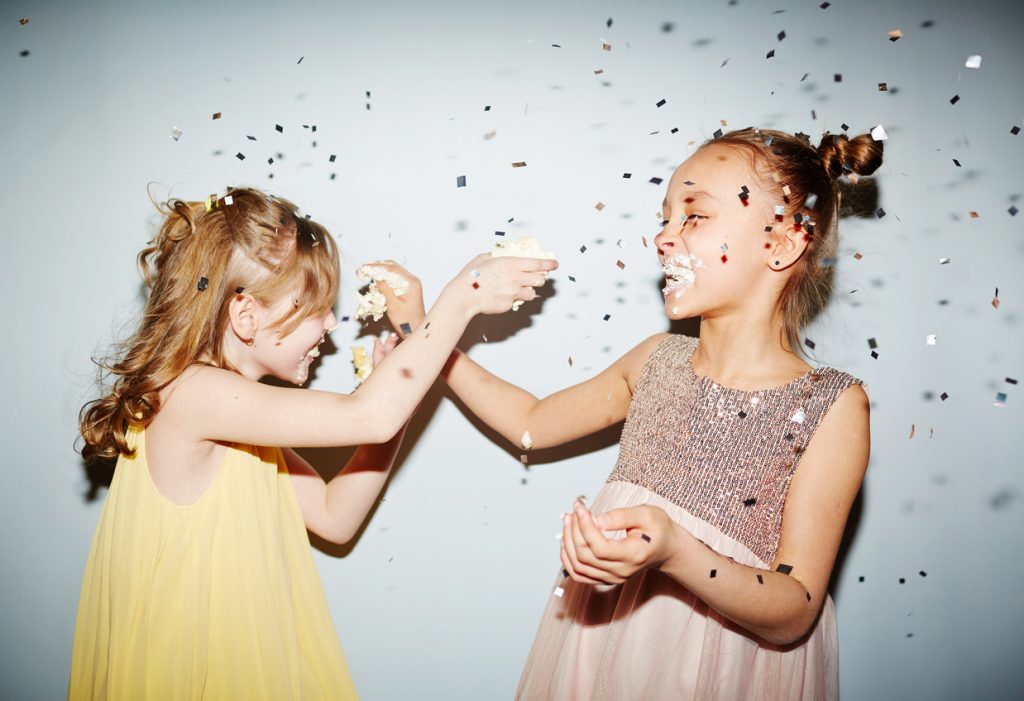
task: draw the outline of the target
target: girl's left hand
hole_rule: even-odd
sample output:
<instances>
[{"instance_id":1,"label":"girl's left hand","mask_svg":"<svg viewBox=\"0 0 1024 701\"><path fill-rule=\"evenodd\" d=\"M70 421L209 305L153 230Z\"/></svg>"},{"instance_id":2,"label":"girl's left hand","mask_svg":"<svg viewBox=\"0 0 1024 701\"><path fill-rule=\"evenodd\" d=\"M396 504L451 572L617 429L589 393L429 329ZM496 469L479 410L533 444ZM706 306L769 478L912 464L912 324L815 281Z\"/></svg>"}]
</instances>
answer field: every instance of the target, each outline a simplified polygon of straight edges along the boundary
<instances>
[{"instance_id":1,"label":"girl's left hand","mask_svg":"<svg viewBox=\"0 0 1024 701\"><path fill-rule=\"evenodd\" d=\"M574 580L589 583L619 584L643 569L660 566L678 552L681 530L661 508L648 505L613 510L595 517L585 505L577 500L572 513L564 516L560 555L564 568ZM625 539L612 539L605 537L602 531L613 531L626 530Z\"/></svg>"}]
</instances>

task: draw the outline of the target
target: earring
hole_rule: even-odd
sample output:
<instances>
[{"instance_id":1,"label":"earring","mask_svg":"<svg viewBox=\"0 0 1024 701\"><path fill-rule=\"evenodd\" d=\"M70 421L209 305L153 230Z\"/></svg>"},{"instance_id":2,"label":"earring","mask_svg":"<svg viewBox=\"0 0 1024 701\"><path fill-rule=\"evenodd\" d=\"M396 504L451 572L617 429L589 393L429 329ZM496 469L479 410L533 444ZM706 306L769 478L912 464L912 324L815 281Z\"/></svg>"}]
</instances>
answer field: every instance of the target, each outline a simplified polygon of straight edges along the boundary
<instances>
[{"instance_id":1,"label":"earring","mask_svg":"<svg viewBox=\"0 0 1024 701\"><path fill-rule=\"evenodd\" d=\"M779 262L781 261L777 260L773 263L777 266L781 263Z\"/></svg>"}]
</instances>

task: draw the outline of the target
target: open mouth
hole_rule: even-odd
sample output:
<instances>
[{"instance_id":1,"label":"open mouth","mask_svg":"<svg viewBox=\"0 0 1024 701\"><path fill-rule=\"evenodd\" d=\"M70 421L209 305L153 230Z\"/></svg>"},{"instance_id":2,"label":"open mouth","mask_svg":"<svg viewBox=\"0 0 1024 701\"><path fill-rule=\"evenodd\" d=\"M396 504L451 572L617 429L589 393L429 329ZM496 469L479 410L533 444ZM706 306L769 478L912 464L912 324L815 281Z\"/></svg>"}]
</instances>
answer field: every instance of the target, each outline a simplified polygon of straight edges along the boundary
<instances>
[{"instance_id":1,"label":"open mouth","mask_svg":"<svg viewBox=\"0 0 1024 701\"><path fill-rule=\"evenodd\" d=\"M693 287L695 280L694 268L702 266L700 260L690 254L678 254L662 261L662 269L666 279L666 284L662 291L664 296L668 296L670 293Z\"/></svg>"}]
</instances>

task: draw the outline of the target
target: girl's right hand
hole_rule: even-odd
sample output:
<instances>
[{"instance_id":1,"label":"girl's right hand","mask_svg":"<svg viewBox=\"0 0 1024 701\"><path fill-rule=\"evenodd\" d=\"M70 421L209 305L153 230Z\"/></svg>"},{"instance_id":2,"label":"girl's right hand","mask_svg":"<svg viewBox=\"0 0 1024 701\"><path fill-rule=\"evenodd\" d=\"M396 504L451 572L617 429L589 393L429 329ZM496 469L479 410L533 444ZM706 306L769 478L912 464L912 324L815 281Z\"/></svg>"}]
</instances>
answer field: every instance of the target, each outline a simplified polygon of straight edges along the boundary
<instances>
[{"instance_id":1,"label":"girl's right hand","mask_svg":"<svg viewBox=\"0 0 1024 701\"><path fill-rule=\"evenodd\" d=\"M518 257L492 257L488 252L473 258L446 287L442 295L455 295L466 304L471 314L499 314L510 310L516 301L529 301L537 297L536 288L543 286L547 281L546 272L559 268L556 260Z\"/></svg>"}]
</instances>

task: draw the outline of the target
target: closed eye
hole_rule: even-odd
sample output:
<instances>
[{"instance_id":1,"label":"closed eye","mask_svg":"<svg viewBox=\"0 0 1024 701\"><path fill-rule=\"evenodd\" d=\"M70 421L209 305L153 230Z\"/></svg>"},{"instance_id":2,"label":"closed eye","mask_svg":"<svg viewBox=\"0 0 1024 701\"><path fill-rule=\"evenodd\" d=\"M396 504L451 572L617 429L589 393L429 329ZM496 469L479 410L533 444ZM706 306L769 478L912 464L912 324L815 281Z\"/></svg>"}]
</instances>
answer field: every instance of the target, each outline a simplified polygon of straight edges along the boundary
<instances>
[{"instance_id":1,"label":"closed eye","mask_svg":"<svg viewBox=\"0 0 1024 701\"><path fill-rule=\"evenodd\" d=\"M687 216L683 219L684 224L687 221L692 220L694 221L702 219L707 219L707 216L701 215L695 213Z\"/></svg>"}]
</instances>

